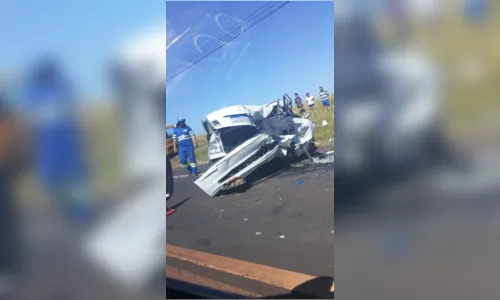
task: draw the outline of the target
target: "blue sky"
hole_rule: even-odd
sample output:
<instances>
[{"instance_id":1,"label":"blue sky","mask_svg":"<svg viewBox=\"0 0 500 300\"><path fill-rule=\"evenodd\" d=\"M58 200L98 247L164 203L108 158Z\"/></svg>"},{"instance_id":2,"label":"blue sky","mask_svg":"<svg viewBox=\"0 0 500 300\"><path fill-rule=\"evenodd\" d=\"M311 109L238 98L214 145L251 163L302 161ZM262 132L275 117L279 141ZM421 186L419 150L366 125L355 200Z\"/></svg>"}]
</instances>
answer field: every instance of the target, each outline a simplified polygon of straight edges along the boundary
<instances>
[{"instance_id":1,"label":"blue sky","mask_svg":"<svg viewBox=\"0 0 500 300\"><path fill-rule=\"evenodd\" d=\"M61 56L66 63L67 68L76 82L82 96L90 100L104 96L106 92L105 64L116 52L119 46L136 32L146 26L154 26L164 24L165 20L165 5L164 1L120 0L86 0L82 1L50 0L39 1L31 0L20 1L16 0L2 0L0 12L0 41L2 41L2 55L0 59L0 73L9 72L21 72L24 67L35 59L37 55L53 51Z\"/></svg>"},{"instance_id":2,"label":"blue sky","mask_svg":"<svg viewBox=\"0 0 500 300\"><path fill-rule=\"evenodd\" d=\"M291 2L232 42L203 60L175 79L167 83L167 123L174 123L177 116L184 116L195 131L201 130L200 120L208 113L229 105L242 104L265 104L287 93L291 96L297 91L303 98L306 92L310 92L316 97L319 92L317 88L321 85L333 92L334 80L334 33L333 2ZM182 63L185 59L197 51L195 40L201 52L206 42L221 36L226 28L231 28L238 23L238 19L244 19L253 12L263 6L267 2L167 2L166 12L167 24L167 41L171 40L173 36L180 35L188 30L180 39L167 50L167 73L174 64ZM219 19L219 26L214 20Z\"/></svg>"}]
</instances>

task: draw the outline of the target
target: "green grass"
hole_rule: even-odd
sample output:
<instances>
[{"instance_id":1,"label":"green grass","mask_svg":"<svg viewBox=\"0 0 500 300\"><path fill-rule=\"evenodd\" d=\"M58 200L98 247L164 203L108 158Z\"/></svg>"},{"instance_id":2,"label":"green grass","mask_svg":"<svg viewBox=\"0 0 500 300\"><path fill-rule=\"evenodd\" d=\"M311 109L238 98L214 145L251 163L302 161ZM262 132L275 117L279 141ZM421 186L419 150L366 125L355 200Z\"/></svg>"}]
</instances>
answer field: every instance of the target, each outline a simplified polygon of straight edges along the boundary
<instances>
[{"instance_id":1,"label":"green grass","mask_svg":"<svg viewBox=\"0 0 500 300\"><path fill-rule=\"evenodd\" d=\"M316 101L317 113L311 113L306 107L306 111L310 113L309 119L316 123L315 136L315 140L319 145L321 149L333 149L333 142L328 141L333 138L334 134L334 120L333 111L327 111L323 109L321 105L321 101ZM206 140L206 134L197 135L197 139L199 147L195 151L196 158L198 163L204 163L208 162L208 148ZM178 157L174 156L171 161L173 167L179 167L180 163ZM323 119L327 121L328 125L322 127L322 123ZM330 94L331 103L333 104L334 97ZM294 107L294 112L298 114L298 110Z\"/></svg>"},{"instance_id":2,"label":"green grass","mask_svg":"<svg viewBox=\"0 0 500 300\"><path fill-rule=\"evenodd\" d=\"M320 100L317 100L315 105L318 111L317 113L312 113L307 107L306 110L310 115L308 118L316 124L314 134L315 140L320 146L320 148L328 149L333 148L333 143L329 140L334 138L334 115L333 111L328 111L323 108ZM333 107L334 103L334 96L330 94L330 101ZM324 119L329 125L324 126L321 124ZM298 114L298 110L294 107L294 112Z\"/></svg>"}]
</instances>

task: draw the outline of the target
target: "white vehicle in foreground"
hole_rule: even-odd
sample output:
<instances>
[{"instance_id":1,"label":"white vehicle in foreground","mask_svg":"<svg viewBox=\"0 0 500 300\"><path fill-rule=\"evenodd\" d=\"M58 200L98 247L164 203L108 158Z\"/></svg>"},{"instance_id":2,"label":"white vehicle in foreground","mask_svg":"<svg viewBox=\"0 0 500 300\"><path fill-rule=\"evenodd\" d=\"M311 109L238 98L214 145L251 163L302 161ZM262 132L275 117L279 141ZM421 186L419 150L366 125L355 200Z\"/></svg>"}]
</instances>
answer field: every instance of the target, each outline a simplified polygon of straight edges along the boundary
<instances>
[{"instance_id":1,"label":"white vehicle in foreground","mask_svg":"<svg viewBox=\"0 0 500 300\"><path fill-rule=\"evenodd\" d=\"M209 156L212 166L194 183L210 196L214 196L222 190L232 189L245 183L248 176L260 167L276 158L286 158L295 159L309 153L313 141L315 124L310 120L294 115L286 102L282 103L275 101L263 106L239 105L228 107L209 114L202 122L207 132L207 136Z\"/></svg>"}]
</instances>

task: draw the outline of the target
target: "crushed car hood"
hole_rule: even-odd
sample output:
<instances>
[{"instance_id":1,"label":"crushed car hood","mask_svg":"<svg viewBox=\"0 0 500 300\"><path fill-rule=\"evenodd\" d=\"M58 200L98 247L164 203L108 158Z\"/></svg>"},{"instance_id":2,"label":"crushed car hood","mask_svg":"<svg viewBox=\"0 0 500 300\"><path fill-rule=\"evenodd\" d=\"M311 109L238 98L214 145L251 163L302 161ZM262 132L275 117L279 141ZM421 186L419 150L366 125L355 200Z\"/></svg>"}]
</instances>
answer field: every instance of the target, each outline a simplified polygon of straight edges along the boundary
<instances>
[{"instance_id":1,"label":"crushed car hood","mask_svg":"<svg viewBox=\"0 0 500 300\"><path fill-rule=\"evenodd\" d=\"M260 134L248 140L229 153L227 156L220 160L200 177L195 183L199 187L210 196L215 196L219 191L236 187L244 183L244 179L252 172L262 165L275 158L278 151L278 146L271 136L264 134Z\"/></svg>"},{"instance_id":2,"label":"crushed car hood","mask_svg":"<svg viewBox=\"0 0 500 300\"><path fill-rule=\"evenodd\" d=\"M243 125L255 125L260 121L267 119L275 113L281 107L279 101L274 101L264 105L260 106L252 105L236 105L224 108L211 113L206 116L206 119L210 122L214 129L219 129L227 127L231 127ZM232 119L236 117L240 117L245 116L249 118L245 122L238 120L240 122L233 122Z\"/></svg>"}]
</instances>

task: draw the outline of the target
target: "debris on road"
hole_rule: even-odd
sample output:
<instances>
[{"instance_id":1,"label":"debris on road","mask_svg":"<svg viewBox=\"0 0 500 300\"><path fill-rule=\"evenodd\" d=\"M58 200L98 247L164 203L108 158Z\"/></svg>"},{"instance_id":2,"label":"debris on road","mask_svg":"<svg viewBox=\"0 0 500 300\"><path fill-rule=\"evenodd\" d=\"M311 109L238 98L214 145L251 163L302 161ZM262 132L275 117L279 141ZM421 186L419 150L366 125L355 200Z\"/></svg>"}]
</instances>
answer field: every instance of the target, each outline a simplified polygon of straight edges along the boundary
<instances>
[{"instance_id":1,"label":"debris on road","mask_svg":"<svg viewBox=\"0 0 500 300\"><path fill-rule=\"evenodd\" d=\"M255 235L257 236L259 236L263 233L259 232L256 232Z\"/></svg>"},{"instance_id":2,"label":"debris on road","mask_svg":"<svg viewBox=\"0 0 500 300\"><path fill-rule=\"evenodd\" d=\"M313 160L314 163L319 164L327 164L334 163L334 157L333 155L329 155L327 156L322 158L316 157Z\"/></svg>"},{"instance_id":3,"label":"debris on road","mask_svg":"<svg viewBox=\"0 0 500 300\"><path fill-rule=\"evenodd\" d=\"M301 168L305 166L305 163L293 163L295 164L291 164L290 167L293 168Z\"/></svg>"},{"instance_id":4,"label":"debris on road","mask_svg":"<svg viewBox=\"0 0 500 300\"><path fill-rule=\"evenodd\" d=\"M304 180L300 179L296 181L295 184L296 186L297 184L297 186L302 184L303 182L304 184Z\"/></svg>"},{"instance_id":5,"label":"debris on road","mask_svg":"<svg viewBox=\"0 0 500 300\"><path fill-rule=\"evenodd\" d=\"M280 235L279 237L280 239L284 239L285 237L285 235Z\"/></svg>"}]
</instances>

